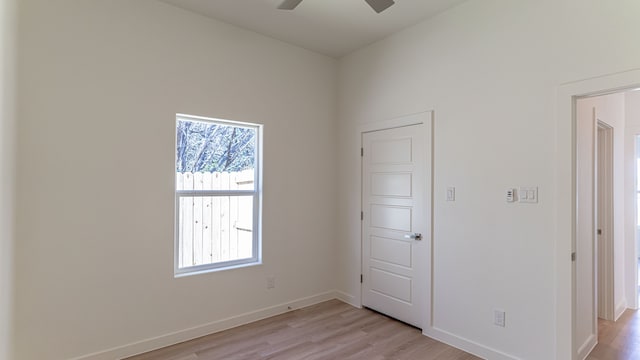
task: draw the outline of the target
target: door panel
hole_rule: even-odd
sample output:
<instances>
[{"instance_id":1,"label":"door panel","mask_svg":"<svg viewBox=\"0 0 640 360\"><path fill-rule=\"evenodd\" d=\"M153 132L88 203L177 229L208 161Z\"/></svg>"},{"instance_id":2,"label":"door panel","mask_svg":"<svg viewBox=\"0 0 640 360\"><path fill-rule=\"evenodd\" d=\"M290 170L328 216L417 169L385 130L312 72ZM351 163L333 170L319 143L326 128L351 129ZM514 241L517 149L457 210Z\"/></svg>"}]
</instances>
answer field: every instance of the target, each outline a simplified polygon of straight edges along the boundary
<instances>
[{"instance_id":1,"label":"door panel","mask_svg":"<svg viewBox=\"0 0 640 360\"><path fill-rule=\"evenodd\" d=\"M377 204L373 204L371 207L371 227L409 232L411 229L411 217L412 209L409 207L399 207Z\"/></svg>"},{"instance_id":2,"label":"door panel","mask_svg":"<svg viewBox=\"0 0 640 360\"><path fill-rule=\"evenodd\" d=\"M412 298L411 283L411 278L376 268L372 268L370 273L371 275L371 290L390 297L394 299L410 303Z\"/></svg>"},{"instance_id":3,"label":"door panel","mask_svg":"<svg viewBox=\"0 0 640 360\"><path fill-rule=\"evenodd\" d=\"M411 246L409 242L373 236L371 238L371 259L391 264L403 266L409 268L411 267Z\"/></svg>"},{"instance_id":4,"label":"door panel","mask_svg":"<svg viewBox=\"0 0 640 360\"><path fill-rule=\"evenodd\" d=\"M402 173L398 174L390 173L376 173L371 175L371 188L372 195L383 196L411 197L411 184L412 180L411 173Z\"/></svg>"},{"instance_id":5,"label":"door panel","mask_svg":"<svg viewBox=\"0 0 640 360\"><path fill-rule=\"evenodd\" d=\"M428 298L431 239L431 122L421 124L363 133L363 202L362 206L363 212L363 305L418 327L423 327ZM422 239L412 239L411 234L422 234Z\"/></svg>"},{"instance_id":6,"label":"door panel","mask_svg":"<svg viewBox=\"0 0 640 360\"><path fill-rule=\"evenodd\" d=\"M403 163L407 164L411 164L411 155L412 140L409 136L405 138L391 139L381 139L372 141L370 145L371 150L370 161L373 164L390 164L394 163L399 164Z\"/></svg>"}]
</instances>

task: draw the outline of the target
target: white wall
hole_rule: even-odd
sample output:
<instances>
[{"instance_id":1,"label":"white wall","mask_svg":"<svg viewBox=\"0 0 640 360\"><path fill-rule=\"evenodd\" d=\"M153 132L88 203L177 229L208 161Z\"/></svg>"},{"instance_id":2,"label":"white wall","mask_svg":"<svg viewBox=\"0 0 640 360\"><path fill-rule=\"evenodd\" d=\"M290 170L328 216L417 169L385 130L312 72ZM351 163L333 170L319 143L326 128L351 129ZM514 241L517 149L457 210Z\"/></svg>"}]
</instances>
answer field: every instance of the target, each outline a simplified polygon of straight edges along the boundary
<instances>
[{"instance_id":1,"label":"white wall","mask_svg":"<svg viewBox=\"0 0 640 360\"><path fill-rule=\"evenodd\" d=\"M0 0L0 360L11 360L11 329L13 288L12 284L13 274L13 245L14 241L13 232L14 210L13 205L14 173L13 169L14 163L15 109L15 22L16 0Z\"/></svg>"},{"instance_id":2,"label":"white wall","mask_svg":"<svg viewBox=\"0 0 640 360\"><path fill-rule=\"evenodd\" d=\"M336 61L259 35L201 17L153 0L21 0L19 19L19 95L16 278L16 359L66 359L142 341L143 345L106 352L93 358L117 358L130 350L180 337L162 337L173 332L193 336L217 321L266 308L269 313L287 310L283 305L304 298L320 299L335 288L335 190L336 126L335 119ZM174 141L176 112L265 124L264 171L263 265L176 279L173 275ZM266 276L276 276L276 289L266 290ZM160 341L143 342L158 336Z\"/></svg>"},{"instance_id":3,"label":"white wall","mask_svg":"<svg viewBox=\"0 0 640 360\"><path fill-rule=\"evenodd\" d=\"M567 207L572 197L555 193L557 184L571 181L563 172L556 178L556 154L556 90L564 83L640 67L640 48L635 45L636 14L640 11L640 3L628 0L602 1L552 0L517 2L503 0L467 1L434 19L422 23L348 56L341 61L339 71L340 153L345 154L340 163L340 239L341 269L344 276L339 288L359 303L359 166L357 128L361 124L431 109L435 110L434 247L433 282L434 322L428 333L491 358L548 359L566 359L569 355L556 349L569 349L567 335L556 331L556 301L566 301L556 290L556 246L565 239L556 238L556 209ZM539 186L538 205L509 204L503 199L506 187ZM507 327L502 329L491 324L493 308L506 309ZM446 186L456 186L456 203L445 203Z\"/></svg>"}]
</instances>

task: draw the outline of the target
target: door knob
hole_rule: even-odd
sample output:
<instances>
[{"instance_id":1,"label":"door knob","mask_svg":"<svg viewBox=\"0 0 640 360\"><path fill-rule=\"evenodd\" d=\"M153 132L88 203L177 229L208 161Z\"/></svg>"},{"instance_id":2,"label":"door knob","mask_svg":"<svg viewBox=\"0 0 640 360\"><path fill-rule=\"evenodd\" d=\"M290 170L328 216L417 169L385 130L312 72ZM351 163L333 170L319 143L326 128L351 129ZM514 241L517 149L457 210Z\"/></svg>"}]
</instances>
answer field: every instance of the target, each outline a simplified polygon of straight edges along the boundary
<instances>
[{"instance_id":1,"label":"door knob","mask_svg":"<svg viewBox=\"0 0 640 360\"><path fill-rule=\"evenodd\" d=\"M418 233L414 233L412 234L408 234L404 235L404 238L408 239L417 240L422 240L422 234Z\"/></svg>"}]
</instances>

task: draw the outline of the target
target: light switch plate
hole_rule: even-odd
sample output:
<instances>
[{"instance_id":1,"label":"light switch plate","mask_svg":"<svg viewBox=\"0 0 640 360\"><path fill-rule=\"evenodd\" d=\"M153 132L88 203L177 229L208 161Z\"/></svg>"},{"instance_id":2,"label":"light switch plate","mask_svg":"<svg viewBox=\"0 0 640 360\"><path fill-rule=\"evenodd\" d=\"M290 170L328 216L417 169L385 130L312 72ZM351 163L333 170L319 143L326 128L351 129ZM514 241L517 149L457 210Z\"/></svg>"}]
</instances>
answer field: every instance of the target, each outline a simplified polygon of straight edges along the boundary
<instances>
[{"instance_id":1,"label":"light switch plate","mask_svg":"<svg viewBox=\"0 0 640 360\"><path fill-rule=\"evenodd\" d=\"M536 187L521 187L520 186L518 194L519 193L518 199L519 197L519 202L524 203L538 203L538 188Z\"/></svg>"},{"instance_id":2,"label":"light switch plate","mask_svg":"<svg viewBox=\"0 0 640 360\"><path fill-rule=\"evenodd\" d=\"M455 201L455 187L447 187L446 197L446 201Z\"/></svg>"},{"instance_id":3,"label":"light switch plate","mask_svg":"<svg viewBox=\"0 0 640 360\"><path fill-rule=\"evenodd\" d=\"M494 325L501 327L505 327L506 325L506 314L504 310L500 309L494 309Z\"/></svg>"}]
</instances>

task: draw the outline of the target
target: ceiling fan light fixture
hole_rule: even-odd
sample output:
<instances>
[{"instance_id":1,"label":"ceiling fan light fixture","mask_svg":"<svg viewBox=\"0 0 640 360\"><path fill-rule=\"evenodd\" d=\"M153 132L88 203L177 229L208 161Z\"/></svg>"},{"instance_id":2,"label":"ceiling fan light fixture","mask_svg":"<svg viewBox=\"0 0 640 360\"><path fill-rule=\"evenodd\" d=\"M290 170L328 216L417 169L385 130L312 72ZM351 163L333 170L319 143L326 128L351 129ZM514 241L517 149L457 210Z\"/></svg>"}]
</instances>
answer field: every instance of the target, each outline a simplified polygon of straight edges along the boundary
<instances>
[{"instance_id":1,"label":"ceiling fan light fixture","mask_svg":"<svg viewBox=\"0 0 640 360\"><path fill-rule=\"evenodd\" d=\"M380 13L396 3L395 2L394 0L365 0L371 7L376 13Z\"/></svg>"},{"instance_id":2,"label":"ceiling fan light fixture","mask_svg":"<svg viewBox=\"0 0 640 360\"><path fill-rule=\"evenodd\" d=\"M296 8L302 1L303 0L284 0L278 7L278 9L285 10L292 10Z\"/></svg>"},{"instance_id":3,"label":"ceiling fan light fixture","mask_svg":"<svg viewBox=\"0 0 640 360\"><path fill-rule=\"evenodd\" d=\"M395 0L365 0L369 5L376 13L380 13L388 8L394 4L395 4ZM284 0L278 7L278 9L285 10L292 10L296 8L303 0Z\"/></svg>"}]
</instances>

